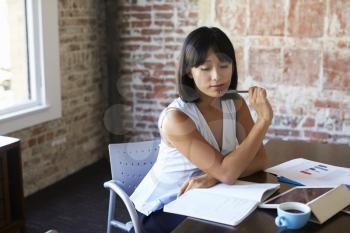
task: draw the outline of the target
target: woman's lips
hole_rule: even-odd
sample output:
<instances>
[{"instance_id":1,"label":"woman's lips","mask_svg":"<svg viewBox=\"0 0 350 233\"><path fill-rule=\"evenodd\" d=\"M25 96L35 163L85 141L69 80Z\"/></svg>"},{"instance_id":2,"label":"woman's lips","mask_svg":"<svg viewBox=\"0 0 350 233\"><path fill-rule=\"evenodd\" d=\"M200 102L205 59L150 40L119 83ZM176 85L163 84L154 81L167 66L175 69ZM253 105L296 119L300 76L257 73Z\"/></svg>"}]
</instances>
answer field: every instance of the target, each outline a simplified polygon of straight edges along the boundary
<instances>
[{"instance_id":1,"label":"woman's lips","mask_svg":"<svg viewBox=\"0 0 350 233\"><path fill-rule=\"evenodd\" d=\"M218 84L214 85L210 85L210 88L215 90L219 90L219 91L223 90L225 86L223 85L225 84Z\"/></svg>"}]
</instances>

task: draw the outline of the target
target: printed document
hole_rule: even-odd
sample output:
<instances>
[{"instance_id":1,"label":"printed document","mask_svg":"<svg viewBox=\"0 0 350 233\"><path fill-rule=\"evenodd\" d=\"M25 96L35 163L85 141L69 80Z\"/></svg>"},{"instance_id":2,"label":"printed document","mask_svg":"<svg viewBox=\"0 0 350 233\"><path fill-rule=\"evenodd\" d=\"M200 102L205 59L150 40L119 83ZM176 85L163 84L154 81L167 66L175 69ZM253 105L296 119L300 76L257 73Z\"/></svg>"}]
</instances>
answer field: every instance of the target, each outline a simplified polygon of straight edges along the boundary
<instances>
[{"instance_id":1,"label":"printed document","mask_svg":"<svg viewBox=\"0 0 350 233\"><path fill-rule=\"evenodd\" d=\"M279 184L263 183L256 183L241 181L237 181L234 185L218 184L210 188L203 189L199 188L190 190L175 200L164 207L164 211L177 214L193 217L230 225L237 225L251 213L255 210L258 204L266 199L279 189Z\"/></svg>"},{"instance_id":2,"label":"printed document","mask_svg":"<svg viewBox=\"0 0 350 233\"><path fill-rule=\"evenodd\" d=\"M285 177L291 180L295 181L304 185L317 186L335 186L343 184L350 184L350 168L340 167L318 162L305 159L301 158L297 158L286 162L267 169L264 171L266 172Z\"/></svg>"}]
</instances>

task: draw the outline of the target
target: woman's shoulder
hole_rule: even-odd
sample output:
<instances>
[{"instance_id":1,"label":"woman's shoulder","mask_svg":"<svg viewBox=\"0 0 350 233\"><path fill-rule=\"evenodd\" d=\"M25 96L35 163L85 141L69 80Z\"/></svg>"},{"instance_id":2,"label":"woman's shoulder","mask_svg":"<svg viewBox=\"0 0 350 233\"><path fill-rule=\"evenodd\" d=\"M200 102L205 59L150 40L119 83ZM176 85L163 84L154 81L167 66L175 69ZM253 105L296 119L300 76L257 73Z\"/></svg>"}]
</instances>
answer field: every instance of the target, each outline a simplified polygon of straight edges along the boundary
<instances>
[{"instance_id":1,"label":"woman's shoulder","mask_svg":"<svg viewBox=\"0 0 350 233\"><path fill-rule=\"evenodd\" d=\"M184 102L180 97L176 99L172 102L172 103L168 105L168 107L163 110L163 114L164 114L163 118L172 123L176 124L185 120L189 119L190 117L188 113L189 113L189 109L191 108L191 103Z\"/></svg>"},{"instance_id":2,"label":"woman's shoulder","mask_svg":"<svg viewBox=\"0 0 350 233\"><path fill-rule=\"evenodd\" d=\"M191 108L190 103L188 103L184 102L180 97L171 102L162 112L159 119L160 128L164 128L162 126L164 123L164 121L168 122L172 122L174 124L190 118L191 112Z\"/></svg>"},{"instance_id":3,"label":"woman's shoulder","mask_svg":"<svg viewBox=\"0 0 350 233\"><path fill-rule=\"evenodd\" d=\"M196 129L196 126L192 119L186 114L180 110L176 108L168 108L164 115L163 119L159 128L163 139L167 142L168 145L172 145L171 141L180 139L179 138L179 136L183 136L187 135L191 131Z\"/></svg>"},{"instance_id":4,"label":"woman's shoulder","mask_svg":"<svg viewBox=\"0 0 350 233\"><path fill-rule=\"evenodd\" d=\"M170 104L169 104L167 108L163 110L160 128L161 128L166 132L182 131L186 129L187 127L191 127L191 129L195 125L192 119L192 108L191 103L184 102L181 98L177 98Z\"/></svg>"},{"instance_id":5,"label":"woman's shoulder","mask_svg":"<svg viewBox=\"0 0 350 233\"><path fill-rule=\"evenodd\" d=\"M187 102L183 101L180 97L178 97L169 104L168 107L169 108L173 107L174 108L178 108L182 110L187 109L192 107L193 103L189 102Z\"/></svg>"}]
</instances>

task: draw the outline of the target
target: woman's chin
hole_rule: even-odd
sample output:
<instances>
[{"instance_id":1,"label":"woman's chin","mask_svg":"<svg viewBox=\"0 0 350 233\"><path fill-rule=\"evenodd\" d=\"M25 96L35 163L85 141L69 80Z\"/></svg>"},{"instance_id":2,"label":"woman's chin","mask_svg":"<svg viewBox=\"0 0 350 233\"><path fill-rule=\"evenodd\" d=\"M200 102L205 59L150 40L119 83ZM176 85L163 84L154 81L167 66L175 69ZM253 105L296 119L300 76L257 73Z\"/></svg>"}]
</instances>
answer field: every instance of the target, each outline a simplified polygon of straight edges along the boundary
<instances>
[{"instance_id":1,"label":"woman's chin","mask_svg":"<svg viewBox=\"0 0 350 233\"><path fill-rule=\"evenodd\" d=\"M222 97L225 93L227 91L223 90L218 90L214 92L213 92L212 96L215 97Z\"/></svg>"}]
</instances>

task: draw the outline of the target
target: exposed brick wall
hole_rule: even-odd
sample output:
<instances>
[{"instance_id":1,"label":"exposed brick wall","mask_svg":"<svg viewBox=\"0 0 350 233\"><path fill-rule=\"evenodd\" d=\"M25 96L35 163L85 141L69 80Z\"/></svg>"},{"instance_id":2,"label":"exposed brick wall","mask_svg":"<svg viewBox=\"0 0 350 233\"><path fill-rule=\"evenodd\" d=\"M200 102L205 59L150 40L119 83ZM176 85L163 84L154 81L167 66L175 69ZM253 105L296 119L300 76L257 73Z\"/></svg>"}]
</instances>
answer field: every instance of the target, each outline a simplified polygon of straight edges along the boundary
<instances>
[{"instance_id":1,"label":"exposed brick wall","mask_svg":"<svg viewBox=\"0 0 350 233\"><path fill-rule=\"evenodd\" d=\"M104 111L107 105L106 99L102 92L102 81L106 77L105 44L105 23L104 14L105 10L103 1L97 0L59 0L59 27L61 83L62 97L62 118L9 134L21 139L24 185L25 195L28 195L53 183L95 161L101 157L106 149L108 137L102 121Z\"/></svg>"},{"instance_id":2,"label":"exposed brick wall","mask_svg":"<svg viewBox=\"0 0 350 233\"><path fill-rule=\"evenodd\" d=\"M350 53L349 45L350 33L346 31L349 26L343 19L350 17L350 5L348 1L324 1L314 0L308 1L297 0L293 1L247 1L247 33L231 35L243 40L243 52L242 57L245 63L243 77L241 85L245 87L253 84L257 84L268 88L275 113L273 124L268 134L269 138L296 139L337 143L350 143L349 117L350 83L349 77ZM279 8L278 13L270 8Z\"/></svg>"},{"instance_id":3,"label":"exposed brick wall","mask_svg":"<svg viewBox=\"0 0 350 233\"><path fill-rule=\"evenodd\" d=\"M124 98L127 110L124 125L127 140L147 139L159 136L156 124L160 112L175 96L175 66L183 38L188 32L201 25L213 25L222 28L230 37L235 47L238 60L239 88L246 88L252 85L257 85L267 88L275 113L274 120L266 138L295 139L336 143L349 143L350 139L350 8L350 2L346 0L335 1L327 0L231 0L164 1L123 1L120 8L121 20L118 25L121 35L120 43L122 55L119 60L122 67L121 75L117 82L117 88Z\"/></svg>"},{"instance_id":4,"label":"exposed brick wall","mask_svg":"<svg viewBox=\"0 0 350 233\"><path fill-rule=\"evenodd\" d=\"M125 115L123 124L121 126L123 129L117 132L124 134L124 140L132 140L134 141L159 137L157 122L160 111L172 101L176 97L175 88L175 68L177 59L181 48L181 44L185 36L197 25L198 17L198 5L197 1L189 0L184 1L139 1L138 5L130 1L121 1L118 13L120 19L117 25L120 36L118 42L120 49L120 55L119 62L121 67L120 74L116 82L116 89L122 96L124 103L119 106L114 106L114 108L123 109Z\"/></svg>"}]
</instances>

